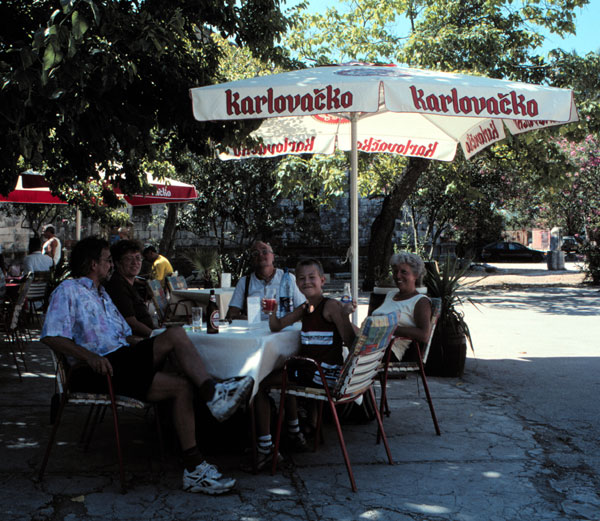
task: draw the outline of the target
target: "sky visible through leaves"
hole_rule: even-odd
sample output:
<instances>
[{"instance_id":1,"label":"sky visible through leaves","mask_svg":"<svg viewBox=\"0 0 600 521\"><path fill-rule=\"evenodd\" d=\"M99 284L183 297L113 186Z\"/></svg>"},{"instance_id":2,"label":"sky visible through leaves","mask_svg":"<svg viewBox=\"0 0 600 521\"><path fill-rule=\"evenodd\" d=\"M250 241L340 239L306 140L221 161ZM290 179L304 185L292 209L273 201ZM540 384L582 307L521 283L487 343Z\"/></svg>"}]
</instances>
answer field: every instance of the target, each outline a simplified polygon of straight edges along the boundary
<instances>
[{"instance_id":1,"label":"sky visible through leaves","mask_svg":"<svg viewBox=\"0 0 600 521\"><path fill-rule=\"evenodd\" d=\"M544 44L541 48L541 53L546 54L552 49L559 48L567 52L575 51L580 55L584 55L590 52L600 52L600 43L597 36L598 30L598 24L600 20L600 0L591 0L589 4L582 8L577 8L576 29L577 34L568 36L563 39L559 36L555 35L546 35L546 39ZM309 12L316 13L323 13L327 8L336 7L343 12L349 9L349 5L339 0L307 0L309 4ZM401 21L399 27L399 33L407 34L409 30L409 26L408 22ZM302 0L286 0L283 9L297 5Z\"/></svg>"}]
</instances>

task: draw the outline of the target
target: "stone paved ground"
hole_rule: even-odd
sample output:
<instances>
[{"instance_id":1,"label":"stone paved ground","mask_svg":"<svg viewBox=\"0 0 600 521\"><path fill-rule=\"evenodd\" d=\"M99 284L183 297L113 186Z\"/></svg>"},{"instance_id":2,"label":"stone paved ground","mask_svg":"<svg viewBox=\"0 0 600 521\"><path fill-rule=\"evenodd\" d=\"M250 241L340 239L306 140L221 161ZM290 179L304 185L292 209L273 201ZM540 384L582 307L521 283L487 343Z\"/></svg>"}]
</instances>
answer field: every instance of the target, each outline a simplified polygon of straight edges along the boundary
<instances>
[{"instance_id":1,"label":"stone paved ground","mask_svg":"<svg viewBox=\"0 0 600 521\"><path fill-rule=\"evenodd\" d=\"M301 520L456 521L597 521L600 517L599 409L597 405L599 363L597 339L600 335L600 305L597 288L553 286L550 279L534 288L531 283L519 288L496 285L474 289L469 295L479 306L465 308L476 342L476 358L470 353L464 378L429 378L443 436L436 437L422 389L412 378L390 382L391 416L385 420L395 465L386 465L383 447L375 445L375 425L345 425L344 430L359 490L352 493L331 424L325 427L325 443L317 453L297 455L277 474L250 475L239 470L240 447L232 441L230 450L210 450L210 458L239 481L235 491L223 497L205 497L180 491L181 470L176 448L172 443L162 464L149 420L124 414L123 436L129 492L120 495L109 421L101 423L89 452L83 452L76 442L83 417L77 410L68 414L43 483L35 480L49 430L49 398L54 390L50 354L38 344L30 344L27 356L30 370L20 384L5 346L0 346L0 521L188 520L291 521ZM244 422L233 425L231 431L242 433ZM529 274L529 280L541 280L542 275ZM361 296L361 312L367 302Z\"/></svg>"}]
</instances>

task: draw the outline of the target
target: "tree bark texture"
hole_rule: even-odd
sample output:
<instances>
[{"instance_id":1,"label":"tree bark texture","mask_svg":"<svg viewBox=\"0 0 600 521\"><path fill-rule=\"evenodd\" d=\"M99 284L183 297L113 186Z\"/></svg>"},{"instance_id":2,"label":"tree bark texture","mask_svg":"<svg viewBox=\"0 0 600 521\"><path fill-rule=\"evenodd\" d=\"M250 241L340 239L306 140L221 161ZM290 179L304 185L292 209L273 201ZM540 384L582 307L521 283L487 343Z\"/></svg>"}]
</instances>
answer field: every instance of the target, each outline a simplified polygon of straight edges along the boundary
<instances>
[{"instance_id":1,"label":"tree bark texture","mask_svg":"<svg viewBox=\"0 0 600 521\"><path fill-rule=\"evenodd\" d=\"M177 203L172 203L167 205L168 206L168 210L163 229L163 233L159 245L159 252L168 258L172 253L173 246L177 229L177 220L179 204Z\"/></svg>"},{"instance_id":2,"label":"tree bark texture","mask_svg":"<svg viewBox=\"0 0 600 521\"><path fill-rule=\"evenodd\" d=\"M405 201L414 189L420 176L427 168L430 160L419 158L411 158L403 172L397 178L390 192L385 196L380 213L375 219L371 227L371 233L368 248L368 259L366 271L363 283L363 290L369 291L373 289L377 277L387 272L388 268L388 262L393 250L392 239L395 226L395 221L399 214Z\"/></svg>"}]
</instances>

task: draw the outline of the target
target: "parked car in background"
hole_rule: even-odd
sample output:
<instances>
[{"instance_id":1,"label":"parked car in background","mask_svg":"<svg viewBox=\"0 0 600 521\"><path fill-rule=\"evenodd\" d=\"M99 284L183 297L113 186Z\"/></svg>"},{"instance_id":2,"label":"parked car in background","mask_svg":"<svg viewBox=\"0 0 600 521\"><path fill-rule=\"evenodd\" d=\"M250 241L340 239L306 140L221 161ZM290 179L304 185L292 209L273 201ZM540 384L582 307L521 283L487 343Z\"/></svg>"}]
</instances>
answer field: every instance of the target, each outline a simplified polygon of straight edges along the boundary
<instances>
[{"instance_id":1,"label":"parked car in background","mask_svg":"<svg viewBox=\"0 0 600 521\"><path fill-rule=\"evenodd\" d=\"M497 262L501 261L508 262L542 262L545 257L545 253L541 251L531 249L517 242L496 241L483 247L480 258L484 261Z\"/></svg>"},{"instance_id":2,"label":"parked car in background","mask_svg":"<svg viewBox=\"0 0 600 521\"><path fill-rule=\"evenodd\" d=\"M580 244L574 236L564 236L562 239L562 243L561 250L567 253L578 253Z\"/></svg>"}]
</instances>

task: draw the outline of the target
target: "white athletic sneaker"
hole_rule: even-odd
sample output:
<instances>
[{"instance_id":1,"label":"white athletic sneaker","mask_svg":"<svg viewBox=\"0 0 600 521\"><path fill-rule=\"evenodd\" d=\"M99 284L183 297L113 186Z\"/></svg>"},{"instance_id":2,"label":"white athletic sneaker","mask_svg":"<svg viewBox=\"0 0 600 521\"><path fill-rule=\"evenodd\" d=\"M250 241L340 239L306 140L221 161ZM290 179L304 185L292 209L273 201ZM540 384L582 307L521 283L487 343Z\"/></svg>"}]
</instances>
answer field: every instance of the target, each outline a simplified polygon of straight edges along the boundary
<instances>
[{"instance_id":1,"label":"white athletic sneaker","mask_svg":"<svg viewBox=\"0 0 600 521\"><path fill-rule=\"evenodd\" d=\"M234 378L215 384L215 392L211 401L206 404L214 417L220 422L222 422L232 416L239 406L246 398L251 391L254 384L253 378L249 376Z\"/></svg>"},{"instance_id":2,"label":"white athletic sneaker","mask_svg":"<svg viewBox=\"0 0 600 521\"><path fill-rule=\"evenodd\" d=\"M224 478L215 466L204 461L200 464L191 472L185 469L183 475L183 491L196 493L198 492L211 495L216 495L224 493L232 489L236 482L234 478Z\"/></svg>"}]
</instances>

